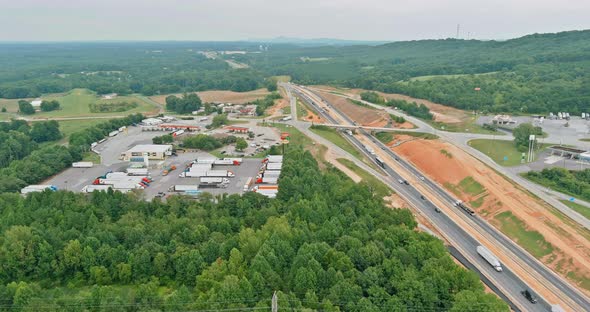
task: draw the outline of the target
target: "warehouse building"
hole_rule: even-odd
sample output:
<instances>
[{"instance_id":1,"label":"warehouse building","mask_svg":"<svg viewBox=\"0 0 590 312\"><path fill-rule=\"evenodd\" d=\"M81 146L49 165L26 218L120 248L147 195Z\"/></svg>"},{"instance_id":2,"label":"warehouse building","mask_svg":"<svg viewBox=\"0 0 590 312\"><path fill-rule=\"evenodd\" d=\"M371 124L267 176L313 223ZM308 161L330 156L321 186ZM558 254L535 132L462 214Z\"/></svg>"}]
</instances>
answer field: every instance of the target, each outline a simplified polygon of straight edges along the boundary
<instances>
[{"instance_id":1,"label":"warehouse building","mask_svg":"<svg viewBox=\"0 0 590 312\"><path fill-rule=\"evenodd\" d=\"M127 161L132 160L130 159L135 158L147 156L149 160L162 160L171 155L172 153L172 145L143 144L141 145L137 145L132 148L126 152L122 153L120 159Z\"/></svg>"}]
</instances>

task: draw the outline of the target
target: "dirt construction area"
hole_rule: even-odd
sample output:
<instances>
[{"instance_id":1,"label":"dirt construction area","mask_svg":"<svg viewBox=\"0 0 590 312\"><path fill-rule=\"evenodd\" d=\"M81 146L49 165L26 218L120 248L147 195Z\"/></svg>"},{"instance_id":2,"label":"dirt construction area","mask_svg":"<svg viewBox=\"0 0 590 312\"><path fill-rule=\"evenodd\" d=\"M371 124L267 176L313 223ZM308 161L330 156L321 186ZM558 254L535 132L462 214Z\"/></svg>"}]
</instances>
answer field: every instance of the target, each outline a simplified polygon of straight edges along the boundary
<instances>
[{"instance_id":1,"label":"dirt construction area","mask_svg":"<svg viewBox=\"0 0 590 312\"><path fill-rule=\"evenodd\" d=\"M388 144L395 152L400 154L432 179L469 205L481 216L537 258L574 284L578 285L586 294L590 294L590 232L559 213L554 208L532 196L525 190L507 180L490 168L452 144L435 140L423 140L401 135Z\"/></svg>"},{"instance_id":2,"label":"dirt construction area","mask_svg":"<svg viewBox=\"0 0 590 312\"><path fill-rule=\"evenodd\" d=\"M386 99L403 100L410 102L416 102L418 105L423 104L428 107L435 118L435 121L446 123L460 123L470 118L464 111L454 108L432 102L427 100L414 98L412 97L400 94L393 94L374 91ZM369 90L359 89L342 89L329 86L313 86L318 90L323 90L340 93L360 100L360 94Z\"/></svg>"},{"instance_id":3,"label":"dirt construction area","mask_svg":"<svg viewBox=\"0 0 590 312\"><path fill-rule=\"evenodd\" d=\"M265 97L269 92L265 89L258 89L253 91L245 92L238 92L221 90L205 91L197 92L203 103L221 103L244 104ZM157 96L151 96L150 99L162 105L166 104L165 100L168 95L159 95ZM181 96L183 94L173 94L177 96Z\"/></svg>"},{"instance_id":4,"label":"dirt construction area","mask_svg":"<svg viewBox=\"0 0 590 312\"><path fill-rule=\"evenodd\" d=\"M327 92L319 92L320 95L331 104L335 106L338 110L347 115L359 125L375 127L384 127L391 123L389 115L383 112L373 109L354 104L347 99Z\"/></svg>"}]
</instances>

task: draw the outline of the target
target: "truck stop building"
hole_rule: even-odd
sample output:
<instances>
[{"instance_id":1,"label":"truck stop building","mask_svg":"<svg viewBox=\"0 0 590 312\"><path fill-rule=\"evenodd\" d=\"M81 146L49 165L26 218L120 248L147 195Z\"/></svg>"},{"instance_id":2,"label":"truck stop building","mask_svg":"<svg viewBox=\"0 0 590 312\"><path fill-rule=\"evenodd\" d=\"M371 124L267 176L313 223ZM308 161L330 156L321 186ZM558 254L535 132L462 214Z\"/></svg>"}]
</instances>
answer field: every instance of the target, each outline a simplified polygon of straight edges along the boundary
<instances>
[{"instance_id":1,"label":"truck stop building","mask_svg":"<svg viewBox=\"0 0 590 312\"><path fill-rule=\"evenodd\" d=\"M559 155L563 157L567 157L573 159L578 159L583 160L584 156L587 160L590 157L590 152L587 152L584 150L573 148L558 145L554 145L549 147L551 153L555 155L555 154ZM590 161L590 160L588 160L585 161Z\"/></svg>"},{"instance_id":2,"label":"truck stop building","mask_svg":"<svg viewBox=\"0 0 590 312\"><path fill-rule=\"evenodd\" d=\"M132 158L141 157L147 156L149 160L163 160L172 153L172 145L141 144L143 145L137 145L125 152L121 154L120 160L128 161Z\"/></svg>"}]
</instances>

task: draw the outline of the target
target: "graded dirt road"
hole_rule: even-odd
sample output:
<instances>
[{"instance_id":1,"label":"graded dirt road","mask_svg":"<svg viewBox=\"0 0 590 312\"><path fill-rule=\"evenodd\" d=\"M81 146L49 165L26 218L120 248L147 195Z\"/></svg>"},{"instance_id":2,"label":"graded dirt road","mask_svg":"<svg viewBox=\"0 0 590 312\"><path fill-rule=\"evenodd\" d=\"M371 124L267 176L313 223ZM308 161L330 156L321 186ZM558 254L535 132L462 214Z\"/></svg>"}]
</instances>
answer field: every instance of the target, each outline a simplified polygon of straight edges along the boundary
<instances>
[{"instance_id":1,"label":"graded dirt road","mask_svg":"<svg viewBox=\"0 0 590 312\"><path fill-rule=\"evenodd\" d=\"M384 112L351 103L349 100L327 92L320 92L318 93L332 105L355 121L359 125L375 127L384 127L390 123L391 121L390 117Z\"/></svg>"}]
</instances>

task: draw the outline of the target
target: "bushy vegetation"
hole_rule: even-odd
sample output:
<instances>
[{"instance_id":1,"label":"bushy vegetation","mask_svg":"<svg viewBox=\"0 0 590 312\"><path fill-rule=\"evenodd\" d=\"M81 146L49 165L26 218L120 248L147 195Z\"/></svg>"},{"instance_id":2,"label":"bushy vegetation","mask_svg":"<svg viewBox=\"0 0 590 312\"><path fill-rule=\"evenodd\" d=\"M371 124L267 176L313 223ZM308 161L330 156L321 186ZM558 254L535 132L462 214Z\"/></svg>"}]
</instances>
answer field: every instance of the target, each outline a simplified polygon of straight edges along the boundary
<instances>
[{"instance_id":1,"label":"bushy vegetation","mask_svg":"<svg viewBox=\"0 0 590 312\"><path fill-rule=\"evenodd\" d=\"M213 129L221 127L223 125L224 125L228 124L229 120L228 119L228 115L226 114L219 114L215 116L214 116L211 123L208 127L208 128Z\"/></svg>"},{"instance_id":2,"label":"bushy vegetation","mask_svg":"<svg viewBox=\"0 0 590 312\"><path fill-rule=\"evenodd\" d=\"M9 194L0 195L0 290L4 306L10 309L62 311L114 310L118 311L236 310L270 307L270 298L276 290L281 310L361 311L432 311L439 310L462 311L467 307L477 306L477 311L508 311L506 304L491 294L486 294L476 274L460 267L453 262L441 241L428 234L415 231L416 222L408 210L386 208L382 199L373 195L366 184L356 184L334 169L321 174L316 162L308 152L291 149L284 163L280 191L276 200L253 193L214 197L206 194L196 201L173 196L164 203L158 200L150 202L135 199L133 195L96 192L88 196L63 191L30 194L27 198ZM61 286L68 292L53 289Z\"/></svg>"},{"instance_id":3,"label":"bushy vegetation","mask_svg":"<svg viewBox=\"0 0 590 312\"><path fill-rule=\"evenodd\" d=\"M144 118L140 113L123 118L110 120L78 132L71 134L68 147L53 144L44 146L38 150L34 140L41 142L62 138L57 121L49 121L35 122L30 130L24 121L13 121L9 123L2 123L2 130L8 130L8 136L5 136L6 132L0 132L0 140L5 139L0 158L0 184L0 192L17 192L26 185L40 182L70 166L72 162L81 160L83 152L89 150L90 144L107 136L109 132L124 126L139 122Z\"/></svg>"},{"instance_id":4,"label":"bushy vegetation","mask_svg":"<svg viewBox=\"0 0 590 312\"><path fill-rule=\"evenodd\" d=\"M23 114L28 115L34 114L35 113L35 109L32 104L27 101L23 100L19 100L18 103L18 107L19 107L18 111Z\"/></svg>"},{"instance_id":5,"label":"bushy vegetation","mask_svg":"<svg viewBox=\"0 0 590 312\"><path fill-rule=\"evenodd\" d=\"M541 127L535 126L529 123L522 123L513 130L514 142L518 150L522 152L527 151L529 144L530 135L542 136L543 132ZM537 139L533 140L536 144Z\"/></svg>"},{"instance_id":6,"label":"bushy vegetation","mask_svg":"<svg viewBox=\"0 0 590 312\"><path fill-rule=\"evenodd\" d=\"M385 99L377 93L376 92L368 91L366 92L362 92L360 95L362 100L373 103L378 104L385 104Z\"/></svg>"},{"instance_id":7,"label":"bushy vegetation","mask_svg":"<svg viewBox=\"0 0 590 312\"><path fill-rule=\"evenodd\" d=\"M157 136L152 138L153 145L154 144L166 144L171 143L174 141L174 137L170 134L164 134L166 135Z\"/></svg>"},{"instance_id":8,"label":"bushy vegetation","mask_svg":"<svg viewBox=\"0 0 590 312\"><path fill-rule=\"evenodd\" d=\"M262 70L270 75L289 74L293 81L300 84L333 84L345 87L375 90L391 93L400 93L429 100L462 109L492 112L542 113L562 111L578 114L584 111L590 101L590 72L584 69L590 67L590 30L545 34L534 34L515 39L502 41L489 41L450 39L397 42L378 46L320 47L289 47L275 48L267 53L247 55L249 64L254 68ZM318 62L303 62L298 59L301 55L326 59Z\"/></svg>"},{"instance_id":9,"label":"bushy vegetation","mask_svg":"<svg viewBox=\"0 0 590 312\"><path fill-rule=\"evenodd\" d=\"M542 185L549 187L558 191L578 197L584 200L590 201L590 169L586 169L581 171L571 171L561 168L553 167L555 168L546 168L539 172L535 171L530 171L525 174L526 177L531 180Z\"/></svg>"},{"instance_id":10,"label":"bushy vegetation","mask_svg":"<svg viewBox=\"0 0 590 312\"><path fill-rule=\"evenodd\" d=\"M224 137L218 138L209 135L203 134L196 134L198 135L190 136L186 137L183 141L183 146L189 148L194 148L209 151L216 149L228 144L232 144L237 142L238 138L232 135Z\"/></svg>"},{"instance_id":11,"label":"bushy vegetation","mask_svg":"<svg viewBox=\"0 0 590 312\"><path fill-rule=\"evenodd\" d=\"M139 106L138 102L129 102L123 101L121 102L114 102L110 103L100 102L90 103L89 106L90 112L95 113L101 113L120 112L124 112L130 110Z\"/></svg>"},{"instance_id":12,"label":"bushy vegetation","mask_svg":"<svg viewBox=\"0 0 590 312\"><path fill-rule=\"evenodd\" d=\"M259 117L260 116L264 115L264 112L270 107L274 105L274 101L281 98L281 95L277 92L273 92L273 93L266 95L263 99L259 99L252 102L250 103L256 105L257 105L256 109L256 113Z\"/></svg>"},{"instance_id":13,"label":"bushy vegetation","mask_svg":"<svg viewBox=\"0 0 590 312\"><path fill-rule=\"evenodd\" d=\"M40 106L41 111L46 112L52 111L60 109L60 105L59 101L55 100L50 100L52 101L42 101L42 102Z\"/></svg>"},{"instance_id":14,"label":"bushy vegetation","mask_svg":"<svg viewBox=\"0 0 590 312\"><path fill-rule=\"evenodd\" d=\"M386 105L392 107L396 107L411 116L427 120L433 120L434 116L430 111L428 107L423 104L418 105L416 102L410 102L403 100L395 100L393 99L386 102Z\"/></svg>"},{"instance_id":15,"label":"bushy vegetation","mask_svg":"<svg viewBox=\"0 0 590 312\"><path fill-rule=\"evenodd\" d=\"M257 49L258 44L254 43L250 45L225 43L173 42L147 43L131 42L108 43L74 43L2 44L0 56L0 98L33 98L44 94L66 92L74 88L88 88L100 94L116 93L120 95L139 93L146 95L180 93L215 89L220 90L249 91L265 86L264 77L259 71L248 69L232 70L222 59L208 59L196 51L209 49L232 50L244 48Z\"/></svg>"},{"instance_id":16,"label":"bushy vegetation","mask_svg":"<svg viewBox=\"0 0 590 312\"><path fill-rule=\"evenodd\" d=\"M185 114L193 112L198 110L201 108L202 102L199 96L195 93L191 93L189 94L185 93L182 97L178 97L174 95L171 95L165 98L166 104L166 110L173 111L180 114Z\"/></svg>"}]
</instances>

